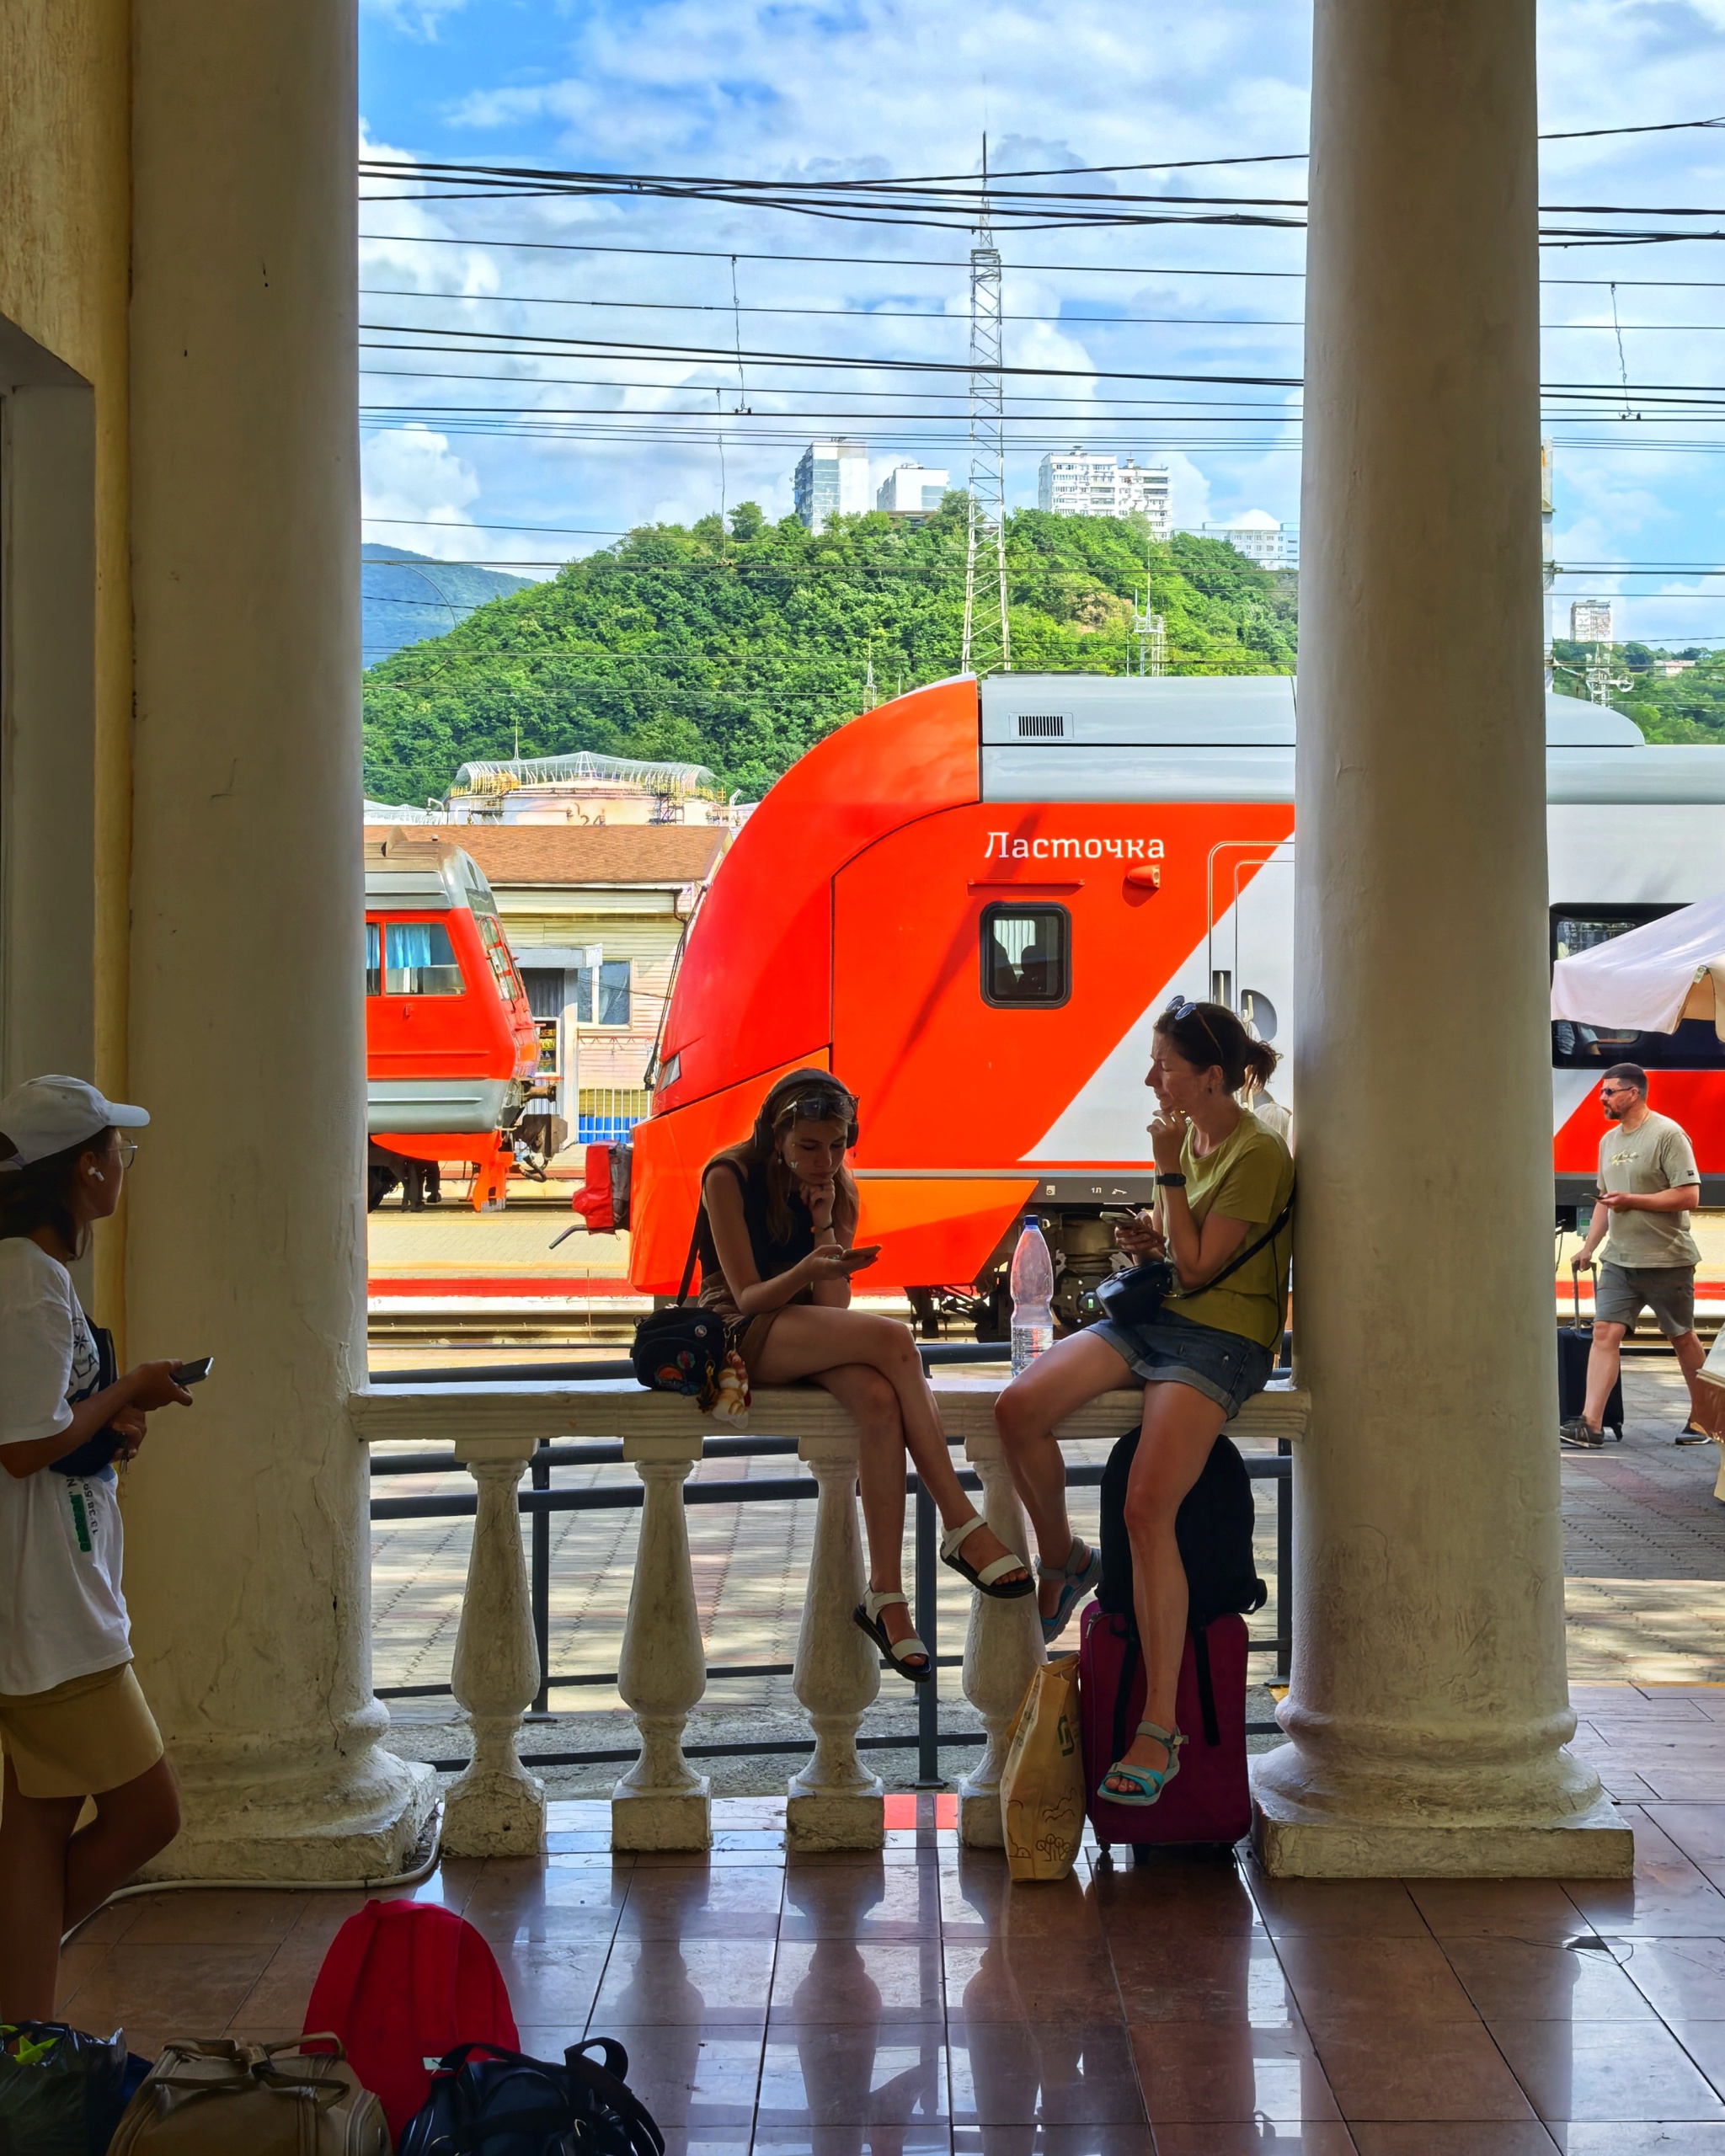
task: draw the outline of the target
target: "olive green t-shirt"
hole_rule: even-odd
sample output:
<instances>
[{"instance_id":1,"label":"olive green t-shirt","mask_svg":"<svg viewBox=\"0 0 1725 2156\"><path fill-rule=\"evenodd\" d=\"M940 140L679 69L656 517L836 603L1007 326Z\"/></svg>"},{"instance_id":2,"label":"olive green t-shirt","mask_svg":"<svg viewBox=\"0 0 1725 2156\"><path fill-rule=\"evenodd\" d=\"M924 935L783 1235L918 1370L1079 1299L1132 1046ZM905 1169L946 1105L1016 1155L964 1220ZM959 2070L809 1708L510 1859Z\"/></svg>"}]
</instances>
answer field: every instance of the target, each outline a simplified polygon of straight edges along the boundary
<instances>
[{"instance_id":1,"label":"olive green t-shirt","mask_svg":"<svg viewBox=\"0 0 1725 2156\"><path fill-rule=\"evenodd\" d=\"M1692 1147L1683 1128L1669 1118L1651 1111L1633 1132L1617 1127L1607 1131L1599 1144L1598 1182L1600 1191L1645 1195L1700 1182ZM1697 1265L1701 1253L1690 1234L1689 1212L1613 1214L1601 1254L1603 1261L1626 1268L1674 1268Z\"/></svg>"},{"instance_id":2,"label":"olive green t-shirt","mask_svg":"<svg viewBox=\"0 0 1725 2156\"><path fill-rule=\"evenodd\" d=\"M1241 1248L1248 1246L1279 1216L1294 1186L1293 1160L1281 1138L1244 1110L1234 1132L1209 1154L1198 1157L1192 1150L1195 1131L1188 1125L1181 1155L1188 1209L1200 1227L1210 1213L1248 1223ZM1252 1339L1268 1348L1279 1347L1284 1330L1287 1275L1291 1251L1292 1223L1218 1287L1169 1297L1165 1305L1167 1313ZM1158 1193L1157 1210L1161 1214L1163 1193Z\"/></svg>"}]
</instances>

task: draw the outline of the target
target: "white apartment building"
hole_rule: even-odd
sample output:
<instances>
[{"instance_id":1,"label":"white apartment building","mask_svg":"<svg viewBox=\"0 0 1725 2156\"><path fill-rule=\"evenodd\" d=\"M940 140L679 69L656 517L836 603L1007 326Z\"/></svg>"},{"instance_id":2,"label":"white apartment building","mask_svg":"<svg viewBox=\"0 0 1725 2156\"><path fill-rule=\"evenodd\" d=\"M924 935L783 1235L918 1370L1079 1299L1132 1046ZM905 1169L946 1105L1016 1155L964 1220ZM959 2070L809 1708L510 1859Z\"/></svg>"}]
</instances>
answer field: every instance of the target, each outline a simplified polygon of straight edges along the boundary
<instances>
[{"instance_id":1,"label":"white apartment building","mask_svg":"<svg viewBox=\"0 0 1725 2156\"><path fill-rule=\"evenodd\" d=\"M1038 509L1051 514L1103 515L1120 518L1140 514L1148 520L1152 537L1165 541L1172 529L1169 472L1166 467L1140 465L1133 457L1122 463L1116 455L1087 452L1076 446L1068 453L1044 455L1039 468Z\"/></svg>"},{"instance_id":2,"label":"white apartment building","mask_svg":"<svg viewBox=\"0 0 1725 2156\"><path fill-rule=\"evenodd\" d=\"M948 471L922 467L912 459L900 462L884 478L877 490L874 505L877 510L897 515L924 515L937 510L951 482Z\"/></svg>"},{"instance_id":3,"label":"white apartment building","mask_svg":"<svg viewBox=\"0 0 1725 2156\"><path fill-rule=\"evenodd\" d=\"M1609 644L1613 642L1614 608L1611 600L1592 598L1574 600L1571 607L1571 638L1578 643Z\"/></svg>"},{"instance_id":4,"label":"white apartment building","mask_svg":"<svg viewBox=\"0 0 1725 2156\"><path fill-rule=\"evenodd\" d=\"M1264 512L1247 512L1243 517L1231 521L1205 523L1192 528L1194 536L1226 541L1256 565L1267 569L1293 569L1298 567L1298 526L1279 522Z\"/></svg>"},{"instance_id":5,"label":"white apartment building","mask_svg":"<svg viewBox=\"0 0 1725 2156\"><path fill-rule=\"evenodd\" d=\"M811 533L822 531L833 515L867 514L873 506L867 446L859 441L842 439L810 443L799 461L793 474L794 511Z\"/></svg>"}]
</instances>

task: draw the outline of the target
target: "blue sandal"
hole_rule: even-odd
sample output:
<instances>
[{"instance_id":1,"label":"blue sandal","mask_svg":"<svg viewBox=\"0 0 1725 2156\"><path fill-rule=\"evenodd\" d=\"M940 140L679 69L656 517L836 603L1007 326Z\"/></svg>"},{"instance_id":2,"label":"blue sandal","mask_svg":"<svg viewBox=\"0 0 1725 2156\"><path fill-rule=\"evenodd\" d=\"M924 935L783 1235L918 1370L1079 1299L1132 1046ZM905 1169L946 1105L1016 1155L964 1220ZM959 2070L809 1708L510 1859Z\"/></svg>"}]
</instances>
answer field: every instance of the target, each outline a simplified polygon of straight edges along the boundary
<instances>
[{"instance_id":1,"label":"blue sandal","mask_svg":"<svg viewBox=\"0 0 1725 2156\"><path fill-rule=\"evenodd\" d=\"M1179 1751L1187 1740L1178 1732L1170 1732L1150 1721L1140 1721L1135 1733L1151 1737L1164 1745L1167 1758L1161 1769L1119 1761L1108 1769L1097 1790L1097 1796L1105 1801L1130 1807L1146 1808L1155 1804L1179 1769ZM1130 1793L1110 1788L1108 1784L1119 1779L1131 1782L1135 1787Z\"/></svg>"},{"instance_id":2,"label":"blue sandal","mask_svg":"<svg viewBox=\"0 0 1725 2156\"><path fill-rule=\"evenodd\" d=\"M1101 1574L1100 1547L1087 1550L1084 1563L1075 1572L1072 1568L1073 1556L1086 1546L1075 1536L1065 1566L1052 1566L1038 1559L1036 1571L1039 1580L1057 1579L1063 1582L1054 1614L1039 1617L1045 1646L1052 1643L1064 1630L1078 1603L1098 1584Z\"/></svg>"}]
</instances>

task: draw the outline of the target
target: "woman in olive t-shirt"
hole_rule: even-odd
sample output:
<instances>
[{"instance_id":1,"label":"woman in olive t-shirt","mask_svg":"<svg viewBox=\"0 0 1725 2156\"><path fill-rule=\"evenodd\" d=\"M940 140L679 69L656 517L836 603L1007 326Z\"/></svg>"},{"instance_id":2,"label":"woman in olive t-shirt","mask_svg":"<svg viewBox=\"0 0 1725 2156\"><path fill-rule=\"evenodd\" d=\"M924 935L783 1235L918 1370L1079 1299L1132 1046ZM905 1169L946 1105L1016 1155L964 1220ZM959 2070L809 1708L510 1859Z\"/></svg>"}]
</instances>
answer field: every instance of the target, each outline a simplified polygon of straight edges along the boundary
<instances>
[{"instance_id":1,"label":"woman in olive t-shirt","mask_svg":"<svg viewBox=\"0 0 1725 2156\"><path fill-rule=\"evenodd\" d=\"M1187 1583L1174 1534L1175 1517L1223 1427L1269 1379L1284 1327L1294 1166L1285 1145L1235 1098L1249 1077L1263 1085L1279 1059L1223 1006L1177 1001L1157 1019L1147 1081L1159 1108L1149 1127L1157 1173L1156 1207L1118 1235L1133 1257L1167 1255L1179 1283L1151 1323L1104 1320L1058 1342L1006 1388L996 1416L1009 1466L1037 1534L1043 1634L1051 1642L1100 1576L1099 1556L1072 1535L1055 1427L1090 1400L1138 1380L1146 1387L1141 1433L1126 1490L1125 1521L1134 1561L1134 1604L1147 1676L1145 1716L1124 1755L1103 1777L1099 1793L1115 1803L1151 1806L1178 1770L1183 1737L1173 1724L1188 1610ZM1264 1237L1264 1243L1214 1288L1204 1285Z\"/></svg>"}]
</instances>

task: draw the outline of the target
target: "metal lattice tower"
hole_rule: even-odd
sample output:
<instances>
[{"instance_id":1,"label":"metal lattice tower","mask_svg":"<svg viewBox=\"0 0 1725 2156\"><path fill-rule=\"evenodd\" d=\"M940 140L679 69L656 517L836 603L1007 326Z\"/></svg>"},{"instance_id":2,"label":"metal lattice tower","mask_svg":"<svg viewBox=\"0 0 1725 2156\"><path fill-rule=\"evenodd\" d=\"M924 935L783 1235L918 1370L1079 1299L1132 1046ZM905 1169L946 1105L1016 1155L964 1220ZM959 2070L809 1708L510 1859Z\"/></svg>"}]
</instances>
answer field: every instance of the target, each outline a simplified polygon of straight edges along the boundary
<instances>
[{"instance_id":1,"label":"metal lattice tower","mask_svg":"<svg viewBox=\"0 0 1725 2156\"><path fill-rule=\"evenodd\" d=\"M1167 648L1166 619L1162 615L1149 611L1150 589L1146 584L1142 607L1139 604L1135 586L1132 601L1131 632L1137 643L1137 672L1140 676L1162 677L1167 674Z\"/></svg>"},{"instance_id":2,"label":"metal lattice tower","mask_svg":"<svg viewBox=\"0 0 1725 2156\"><path fill-rule=\"evenodd\" d=\"M993 241L986 196L986 138L983 145L983 209L970 258L971 321L969 392L969 462L965 594L960 671L978 674L1012 670L1004 537L1004 397L1002 372L1001 259Z\"/></svg>"}]
</instances>

